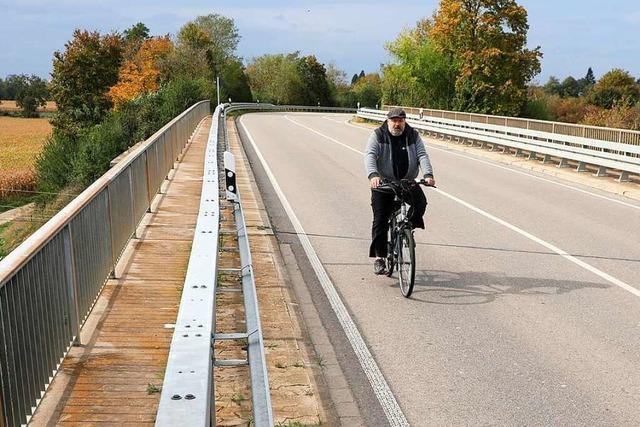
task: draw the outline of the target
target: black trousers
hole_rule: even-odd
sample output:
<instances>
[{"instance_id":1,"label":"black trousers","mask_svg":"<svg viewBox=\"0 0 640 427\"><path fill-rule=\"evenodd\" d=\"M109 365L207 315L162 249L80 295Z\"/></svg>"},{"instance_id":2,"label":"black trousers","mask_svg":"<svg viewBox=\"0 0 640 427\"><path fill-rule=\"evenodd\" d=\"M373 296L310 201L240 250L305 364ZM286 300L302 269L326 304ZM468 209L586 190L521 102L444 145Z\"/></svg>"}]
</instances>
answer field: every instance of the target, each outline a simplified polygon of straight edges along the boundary
<instances>
[{"instance_id":1,"label":"black trousers","mask_svg":"<svg viewBox=\"0 0 640 427\"><path fill-rule=\"evenodd\" d=\"M395 208L394 203L394 194L373 189L372 188L371 205L373 213L372 236L372 241L369 254L370 257L386 257L387 253L388 221ZM414 228L420 228L424 229L424 222L423 217L426 210L427 202L425 195L419 185L417 185L411 189L412 203L408 213L409 220L411 221Z\"/></svg>"}]
</instances>

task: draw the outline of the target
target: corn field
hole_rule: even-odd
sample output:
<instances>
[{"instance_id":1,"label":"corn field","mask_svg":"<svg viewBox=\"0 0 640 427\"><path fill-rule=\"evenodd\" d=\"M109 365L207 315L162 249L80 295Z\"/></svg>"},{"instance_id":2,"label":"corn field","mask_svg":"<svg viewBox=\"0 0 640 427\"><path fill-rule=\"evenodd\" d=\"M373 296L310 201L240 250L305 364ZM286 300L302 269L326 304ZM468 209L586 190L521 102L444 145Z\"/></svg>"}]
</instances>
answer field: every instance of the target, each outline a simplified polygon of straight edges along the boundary
<instances>
[{"instance_id":1,"label":"corn field","mask_svg":"<svg viewBox=\"0 0 640 427\"><path fill-rule=\"evenodd\" d=\"M11 195L22 194L26 191L33 191L35 187L35 173L34 168L35 160L42 148L45 140L51 131L51 126L47 119L31 119L7 117L0 117L0 200Z\"/></svg>"}]
</instances>

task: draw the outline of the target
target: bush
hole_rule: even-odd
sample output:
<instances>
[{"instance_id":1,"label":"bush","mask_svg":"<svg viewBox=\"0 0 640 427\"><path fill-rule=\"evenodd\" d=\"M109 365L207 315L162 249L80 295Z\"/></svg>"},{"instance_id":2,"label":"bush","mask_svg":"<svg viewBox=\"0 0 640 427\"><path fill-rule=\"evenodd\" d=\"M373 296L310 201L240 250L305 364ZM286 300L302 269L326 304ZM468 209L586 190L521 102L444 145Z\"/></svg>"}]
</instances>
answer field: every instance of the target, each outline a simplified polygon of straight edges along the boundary
<instances>
[{"instance_id":1,"label":"bush","mask_svg":"<svg viewBox=\"0 0 640 427\"><path fill-rule=\"evenodd\" d=\"M39 191L47 193L56 193L67 185L71 180L73 172L73 166L76 153L76 141L69 137L59 132L54 132L46 141L41 152L36 159L36 163L37 183Z\"/></svg>"},{"instance_id":2,"label":"bush","mask_svg":"<svg viewBox=\"0 0 640 427\"><path fill-rule=\"evenodd\" d=\"M549 99L549 106L553 119L558 121L570 123L579 123L583 118L587 111L587 101L583 98L561 98L554 96Z\"/></svg>"},{"instance_id":3,"label":"bush","mask_svg":"<svg viewBox=\"0 0 640 427\"><path fill-rule=\"evenodd\" d=\"M159 102L160 106L159 113L159 120L163 125L198 101L209 98L214 102L215 90L213 83L202 78L192 79L182 77L172 81L163 86L158 92Z\"/></svg>"},{"instance_id":4,"label":"bush","mask_svg":"<svg viewBox=\"0 0 640 427\"><path fill-rule=\"evenodd\" d=\"M110 115L104 122L91 128L90 130L81 136L78 146L78 152L73 167L73 181L82 185L86 186L98 178L109 169L111 160L127 149L130 143L125 137L118 115Z\"/></svg>"},{"instance_id":5,"label":"bush","mask_svg":"<svg viewBox=\"0 0 640 427\"><path fill-rule=\"evenodd\" d=\"M610 109L605 109L595 106L589 106L585 115L581 123L591 125L634 130L640 130L640 105L634 105L624 102L618 102Z\"/></svg>"},{"instance_id":6,"label":"bush","mask_svg":"<svg viewBox=\"0 0 640 427\"><path fill-rule=\"evenodd\" d=\"M215 92L212 83L202 79L179 78L162 86L158 92L144 95L124 103L116 110L110 112L100 124L81 130L73 138L56 131L48 140L36 162L39 191L56 193L70 183L86 186L106 172L109 168L111 160L136 143L147 138L172 119L199 100L205 99Z\"/></svg>"},{"instance_id":7,"label":"bush","mask_svg":"<svg viewBox=\"0 0 640 427\"><path fill-rule=\"evenodd\" d=\"M537 99L535 100L528 100L521 114L521 117L537 120L552 120L553 117L546 100L544 99Z\"/></svg>"}]
</instances>

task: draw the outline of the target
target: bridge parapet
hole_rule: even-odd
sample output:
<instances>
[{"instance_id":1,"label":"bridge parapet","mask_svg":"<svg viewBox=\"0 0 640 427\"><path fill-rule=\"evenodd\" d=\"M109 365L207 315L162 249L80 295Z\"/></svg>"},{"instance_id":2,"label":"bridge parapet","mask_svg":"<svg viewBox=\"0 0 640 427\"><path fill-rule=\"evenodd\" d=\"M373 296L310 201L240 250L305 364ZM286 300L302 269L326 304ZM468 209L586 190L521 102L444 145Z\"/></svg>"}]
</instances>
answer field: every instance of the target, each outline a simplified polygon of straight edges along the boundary
<instances>
[{"instance_id":1,"label":"bridge parapet","mask_svg":"<svg viewBox=\"0 0 640 427\"><path fill-rule=\"evenodd\" d=\"M182 149L202 118L209 114L209 101L200 101L172 120L132 151L114 167L91 185L23 243L0 262L0 379L0 426L15 426L27 423L72 344L78 341L79 331L127 244Z\"/></svg>"}]
</instances>

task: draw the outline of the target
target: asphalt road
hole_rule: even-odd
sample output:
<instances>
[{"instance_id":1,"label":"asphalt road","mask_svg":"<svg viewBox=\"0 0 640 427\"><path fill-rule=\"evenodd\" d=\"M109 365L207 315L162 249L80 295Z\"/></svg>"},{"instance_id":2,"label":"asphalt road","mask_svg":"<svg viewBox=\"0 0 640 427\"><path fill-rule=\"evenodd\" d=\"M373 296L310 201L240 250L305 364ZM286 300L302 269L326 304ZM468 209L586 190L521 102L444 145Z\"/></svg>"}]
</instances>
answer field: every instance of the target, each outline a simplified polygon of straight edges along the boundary
<instances>
[{"instance_id":1,"label":"asphalt road","mask_svg":"<svg viewBox=\"0 0 640 427\"><path fill-rule=\"evenodd\" d=\"M361 153L371 130L345 124L346 114L248 114L241 118L309 239L410 425L640 425L640 205L572 184L567 186L466 154L427 145L439 189L428 190L427 231L417 230L417 284L412 299L403 299L394 278L374 276L368 253L371 220L370 195ZM307 266L305 275L337 347L369 425L386 425L385 414L320 288L298 242L296 258ZM282 241L297 242L294 230L255 152L244 139L267 205Z\"/></svg>"}]
</instances>

